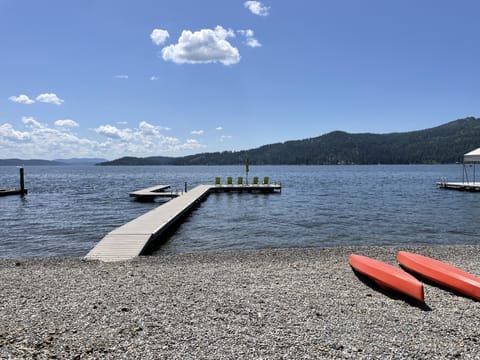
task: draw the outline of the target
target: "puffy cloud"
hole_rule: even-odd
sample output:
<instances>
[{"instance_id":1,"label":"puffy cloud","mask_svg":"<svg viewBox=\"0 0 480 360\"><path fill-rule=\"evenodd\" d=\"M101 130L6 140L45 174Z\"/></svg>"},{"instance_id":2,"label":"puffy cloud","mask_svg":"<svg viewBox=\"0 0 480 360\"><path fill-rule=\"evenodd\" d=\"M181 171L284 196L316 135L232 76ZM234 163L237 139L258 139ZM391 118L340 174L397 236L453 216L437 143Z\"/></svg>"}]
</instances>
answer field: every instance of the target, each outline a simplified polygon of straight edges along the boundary
<instances>
[{"instance_id":1,"label":"puffy cloud","mask_svg":"<svg viewBox=\"0 0 480 360\"><path fill-rule=\"evenodd\" d=\"M219 126L215 128L217 129L215 130L219 131L223 130L223 127L221 126Z\"/></svg>"},{"instance_id":2,"label":"puffy cloud","mask_svg":"<svg viewBox=\"0 0 480 360\"><path fill-rule=\"evenodd\" d=\"M171 128L156 126L145 121L141 121L137 128L126 128L120 129L111 125L103 125L93 130L110 139L110 145L118 150L122 157L127 153L130 154L142 155L163 152L176 152L184 150L191 150L203 147L198 141L192 142L188 140L183 144L180 139L163 135L161 131L167 131Z\"/></svg>"},{"instance_id":3,"label":"puffy cloud","mask_svg":"<svg viewBox=\"0 0 480 360\"><path fill-rule=\"evenodd\" d=\"M100 144L89 140L80 138L68 132L62 131L62 129L50 128L46 125L42 124L30 117L23 117L22 121L29 129L23 132L15 129L13 125L7 123L0 126L0 148L2 148L2 156L9 157L32 158L43 158L47 159L58 158L60 155L73 157L78 156L92 156L102 154L100 150Z\"/></svg>"},{"instance_id":4,"label":"puffy cloud","mask_svg":"<svg viewBox=\"0 0 480 360\"><path fill-rule=\"evenodd\" d=\"M54 122L55 126L60 127L78 127L79 125L78 123L73 120L69 119L58 120Z\"/></svg>"},{"instance_id":5,"label":"puffy cloud","mask_svg":"<svg viewBox=\"0 0 480 360\"><path fill-rule=\"evenodd\" d=\"M28 127L36 129L40 129L46 127L37 121L32 117L22 117L22 122Z\"/></svg>"},{"instance_id":6,"label":"puffy cloud","mask_svg":"<svg viewBox=\"0 0 480 360\"><path fill-rule=\"evenodd\" d=\"M116 158L127 155L136 156L149 156L164 153L178 154L179 152L193 150L204 147L199 141L190 139L182 141L176 137L162 135L162 131L167 129L141 120L137 127L127 128L120 128L107 124L91 130L104 137L97 139L90 139L82 137L65 130L65 126L73 126L73 121L62 120L55 122L56 127L50 127L37 121L31 117L23 117L22 122L26 127L27 131L20 131L8 123L0 125L0 145L3 157L39 158L52 159L60 157L96 157L101 156L109 158ZM57 123L64 125L58 127Z\"/></svg>"},{"instance_id":7,"label":"puffy cloud","mask_svg":"<svg viewBox=\"0 0 480 360\"><path fill-rule=\"evenodd\" d=\"M270 7L265 6L262 2L258 1L244 1L244 6L248 9L254 14L260 16L265 16L269 15L269 11Z\"/></svg>"},{"instance_id":8,"label":"puffy cloud","mask_svg":"<svg viewBox=\"0 0 480 360\"><path fill-rule=\"evenodd\" d=\"M160 45L164 43L169 37L169 34L167 30L159 29L154 29L150 35L150 37L153 43L157 44L155 45Z\"/></svg>"},{"instance_id":9,"label":"puffy cloud","mask_svg":"<svg viewBox=\"0 0 480 360\"><path fill-rule=\"evenodd\" d=\"M56 105L60 105L65 101L61 99L54 93L43 93L45 94L41 94L36 97L36 101L44 103L54 104Z\"/></svg>"},{"instance_id":10,"label":"puffy cloud","mask_svg":"<svg viewBox=\"0 0 480 360\"><path fill-rule=\"evenodd\" d=\"M22 95L14 96L10 96L8 99L13 102L23 104L31 104L35 103L35 101L29 98L27 95L21 94Z\"/></svg>"},{"instance_id":11,"label":"puffy cloud","mask_svg":"<svg viewBox=\"0 0 480 360\"><path fill-rule=\"evenodd\" d=\"M188 30L184 30L178 40L178 43L167 46L162 49L162 58L166 61L171 61L175 63L182 64L187 63L191 64L208 63L214 63L219 62L225 65L232 65L240 62L240 55L238 49L233 46L226 40L231 37L235 37L234 30L226 29L218 25L215 29L204 29L194 32Z\"/></svg>"},{"instance_id":12,"label":"puffy cloud","mask_svg":"<svg viewBox=\"0 0 480 360\"><path fill-rule=\"evenodd\" d=\"M260 42L254 37L254 31L250 29L246 29L248 30L238 30L237 32L242 35L245 36L247 46L254 48L256 47L260 47L262 46Z\"/></svg>"},{"instance_id":13,"label":"puffy cloud","mask_svg":"<svg viewBox=\"0 0 480 360\"><path fill-rule=\"evenodd\" d=\"M15 130L11 124L5 123L0 126L0 144L2 144L2 138L6 140L10 140L15 142L28 140L30 137L28 132L23 132Z\"/></svg>"},{"instance_id":14,"label":"puffy cloud","mask_svg":"<svg viewBox=\"0 0 480 360\"><path fill-rule=\"evenodd\" d=\"M160 127L152 125L145 121L141 121L139 125L139 128L144 135L149 136L159 136L160 134Z\"/></svg>"},{"instance_id":15,"label":"puffy cloud","mask_svg":"<svg viewBox=\"0 0 480 360\"><path fill-rule=\"evenodd\" d=\"M94 129L97 133L113 139L118 139L129 140L131 131L128 129L122 130L117 128L117 127L110 125L102 125L95 129Z\"/></svg>"},{"instance_id":16,"label":"puffy cloud","mask_svg":"<svg viewBox=\"0 0 480 360\"><path fill-rule=\"evenodd\" d=\"M158 76L151 76L150 79L152 81L156 81L160 79Z\"/></svg>"},{"instance_id":17,"label":"puffy cloud","mask_svg":"<svg viewBox=\"0 0 480 360\"><path fill-rule=\"evenodd\" d=\"M196 135L200 135L204 134L204 130L194 130L189 134Z\"/></svg>"}]
</instances>

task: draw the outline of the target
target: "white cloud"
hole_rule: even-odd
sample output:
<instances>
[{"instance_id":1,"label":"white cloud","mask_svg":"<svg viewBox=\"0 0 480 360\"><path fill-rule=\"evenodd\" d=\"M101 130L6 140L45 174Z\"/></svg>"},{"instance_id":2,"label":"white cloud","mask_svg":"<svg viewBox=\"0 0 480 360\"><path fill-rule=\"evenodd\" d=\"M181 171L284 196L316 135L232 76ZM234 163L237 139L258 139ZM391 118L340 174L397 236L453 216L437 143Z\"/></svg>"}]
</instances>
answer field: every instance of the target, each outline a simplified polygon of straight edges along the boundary
<instances>
[{"instance_id":1,"label":"white cloud","mask_svg":"<svg viewBox=\"0 0 480 360\"><path fill-rule=\"evenodd\" d=\"M160 134L160 127L152 125L145 121L141 121L139 125L139 128L144 135L149 136L159 136Z\"/></svg>"},{"instance_id":2,"label":"white cloud","mask_svg":"<svg viewBox=\"0 0 480 360\"><path fill-rule=\"evenodd\" d=\"M129 138L129 133L130 133L129 129L123 130L117 128L117 127L110 125L102 125L95 129L94 129L97 133L113 139L119 139L128 140Z\"/></svg>"},{"instance_id":3,"label":"white cloud","mask_svg":"<svg viewBox=\"0 0 480 360\"><path fill-rule=\"evenodd\" d=\"M107 124L100 126L92 131L102 136L96 139L91 139L76 135L63 127L71 122L63 122L64 126L51 127L38 121L31 117L22 117L22 122L26 129L22 131L7 123L0 125L0 146L2 157L37 158L52 159L62 157L96 157L117 158L123 156L149 156L169 153L175 155L185 151L191 151L205 146L197 140L188 139L183 141L175 137L165 135L161 133L166 129L141 120L137 127L121 128Z\"/></svg>"},{"instance_id":4,"label":"white cloud","mask_svg":"<svg viewBox=\"0 0 480 360\"><path fill-rule=\"evenodd\" d=\"M44 103L54 104L56 105L60 105L65 101L61 99L55 94L53 93L43 93L45 94L41 94L36 97L36 101Z\"/></svg>"},{"instance_id":5,"label":"white cloud","mask_svg":"<svg viewBox=\"0 0 480 360\"><path fill-rule=\"evenodd\" d=\"M265 16L269 15L269 11L270 7L265 6L262 2L258 1L244 1L244 6L248 9L254 14L260 16Z\"/></svg>"},{"instance_id":6,"label":"white cloud","mask_svg":"<svg viewBox=\"0 0 480 360\"><path fill-rule=\"evenodd\" d=\"M232 65L240 62L240 55L238 49L233 46L226 40L231 37L235 37L234 31L229 29L228 30L216 25L215 29L204 29L194 32L188 30L184 30L178 40L177 44L167 46L162 49L162 58L166 61L171 61L178 64L190 63L188 64L214 63L219 62L225 65Z\"/></svg>"},{"instance_id":7,"label":"white cloud","mask_svg":"<svg viewBox=\"0 0 480 360\"><path fill-rule=\"evenodd\" d=\"M245 36L247 46L254 48L256 47L260 47L262 46L260 42L254 37L254 31L250 29L246 29L248 30L237 30L238 33L244 36Z\"/></svg>"},{"instance_id":8,"label":"white cloud","mask_svg":"<svg viewBox=\"0 0 480 360\"><path fill-rule=\"evenodd\" d=\"M159 29L154 29L150 35L151 40L157 45L161 45L162 44L169 38L169 34L167 30Z\"/></svg>"},{"instance_id":9,"label":"white cloud","mask_svg":"<svg viewBox=\"0 0 480 360\"><path fill-rule=\"evenodd\" d=\"M93 130L97 133L109 138L110 145L118 151L121 157L127 154L131 154L141 156L156 154L163 152L176 152L186 150L192 150L198 148L205 147L197 141L193 142L188 140L183 143L177 138L163 135L161 131L168 131L170 128L153 125L145 121L141 121L137 128L126 128L120 129L111 125L103 125Z\"/></svg>"},{"instance_id":10,"label":"white cloud","mask_svg":"<svg viewBox=\"0 0 480 360\"><path fill-rule=\"evenodd\" d=\"M7 123L0 125L0 146L2 143L2 138L4 139L16 142L19 141L24 141L29 139L30 137L28 132L23 132L15 130L11 124Z\"/></svg>"},{"instance_id":11,"label":"white cloud","mask_svg":"<svg viewBox=\"0 0 480 360\"><path fill-rule=\"evenodd\" d=\"M12 124L5 124L0 127L0 148L2 148L2 156L9 157L32 158L41 158L50 159L59 157L59 155L72 157L79 156L93 156L96 154L102 154L99 148L99 144L86 139L79 138L69 132L66 132L62 129L50 128L46 125L40 123L31 117L23 117L22 121L29 129L23 132L15 129Z\"/></svg>"},{"instance_id":12,"label":"white cloud","mask_svg":"<svg viewBox=\"0 0 480 360\"><path fill-rule=\"evenodd\" d=\"M10 96L8 99L13 102L23 104L31 104L35 103L35 101L29 98L27 95L21 94L22 95L14 96Z\"/></svg>"},{"instance_id":13,"label":"white cloud","mask_svg":"<svg viewBox=\"0 0 480 360\"><path fill-rule=\"evenodd\" d=\"M221 126L219 126L215 129L218 131L224 130L223 129L223 127Z\"/></svg>"},{"instance_id":14,"label":"white cloud","mask_svg":"<svg viewBox=\"0 0 480 360\"><path fill-rule=\"evenodd\" d=\"M73 120L69 119L63 119L55 121L55 126L60 127L78 127L79 125L78 123Z\"/></svg>"},{"instance_id":15,"label":"white cloud","mask_svg":"<svg viewBox=\"0 0 480 360\"><path fill-rule=\"evenodd\" d=\"M151 76L150 79L152 81L156 81L160 79L158 76Z\"/></svg>"},{"instance_id":16,"label":"white cloud","mask_svg":"<svg viewBox=\"0 0 480 360\"><path fill-rule=\"evenodd\" d=\"M224 141L225 140L230 139L233 137L229 135L223 135L220 137L220 141Z\"/></svg>"},{"instance_id":17,"label":"white cloud","mask_svg":"<svg viewBox=\"0 0 480 360\"><path fill-rule=\"evenodd\" d=\"M123 74L119 74L121 75L115 75L114 78L117 79L128 79L129 77L130 76Z\"/></svg>"},{"instance_id":18,"label":"white cloud","mask_svg":"<svg viewBox=\"0 0 480 360\"><path fill-rule=\"evenodd\" d=\"M35 129L40 129L46 127L37 121L32 117L22 117L22 122L28 127Z\"/></svg>"},{"instance_id":19,"label":"white cloud","mask_svg":"<svg viewBox=\"0 0 480 360\"><path fill-rule=\"evenodd\" d=\"M189 134L194 135L200 135L204 134L204 130L194 130Z\"/></svg>"}]
</instances>

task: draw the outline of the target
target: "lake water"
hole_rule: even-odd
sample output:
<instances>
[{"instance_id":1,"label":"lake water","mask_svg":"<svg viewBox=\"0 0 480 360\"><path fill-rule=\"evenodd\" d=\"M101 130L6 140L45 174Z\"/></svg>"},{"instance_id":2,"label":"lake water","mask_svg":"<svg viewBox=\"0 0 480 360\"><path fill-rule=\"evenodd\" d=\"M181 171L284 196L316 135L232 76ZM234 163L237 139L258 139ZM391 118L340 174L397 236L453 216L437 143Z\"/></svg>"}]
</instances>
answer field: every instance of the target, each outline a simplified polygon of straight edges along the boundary
<instances>
[{"instance_id":1,"label":"lake water","mask_svg":"<svg viewBox=\"0 0 480 360\"><path fill-rule=\"evenodd\" d=\"M376 165L372 166L250 166L249 178L269 176L271 181L281 182L283 188L281 194L211 194L153 255L200 251L289 247L314 247L356 245L479 244L480 193L461 192L438 189L435 183L443 176L454 182L462 179L462 165ZM159 184L171 184L172 188L182 190L186 181L189 188L204 183L213 183L214 176L244 176L244 166L172 166L128 167L32 166L25 169L26 185L30 193L23 199L18 196L0 197L0 258L63 256L83 256L108 232L157 206L162 203L139 203L131 200L128 195L130 191ZM18 170L14 167L0 167L0 187L18 187Z\"/></svg>"}]
</instances>

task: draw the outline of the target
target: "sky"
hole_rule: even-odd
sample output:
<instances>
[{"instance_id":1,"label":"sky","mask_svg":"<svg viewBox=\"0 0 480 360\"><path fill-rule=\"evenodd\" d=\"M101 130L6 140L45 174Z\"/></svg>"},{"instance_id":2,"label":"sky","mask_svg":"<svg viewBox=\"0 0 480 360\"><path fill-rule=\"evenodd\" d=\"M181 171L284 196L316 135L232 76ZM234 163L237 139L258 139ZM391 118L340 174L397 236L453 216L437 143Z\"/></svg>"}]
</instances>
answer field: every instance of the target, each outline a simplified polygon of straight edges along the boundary
<instances>
[{"instance_id":1,"label":"sky","mask_svg":"<svg viewBox=\"0 0 480 360\"><path fill-rule=\"evenodd\" d=\"M275 0L254 1L234 0L0 0L0 158L49 159L84 157L118 158L124 156L181 156L203 152L246 150L267 144L314 137L337 130L353 133L388 133L426 129L457 119L480 114L480 2L476 0L299 0L295 1Z\"/></svg>"}]
</instances>

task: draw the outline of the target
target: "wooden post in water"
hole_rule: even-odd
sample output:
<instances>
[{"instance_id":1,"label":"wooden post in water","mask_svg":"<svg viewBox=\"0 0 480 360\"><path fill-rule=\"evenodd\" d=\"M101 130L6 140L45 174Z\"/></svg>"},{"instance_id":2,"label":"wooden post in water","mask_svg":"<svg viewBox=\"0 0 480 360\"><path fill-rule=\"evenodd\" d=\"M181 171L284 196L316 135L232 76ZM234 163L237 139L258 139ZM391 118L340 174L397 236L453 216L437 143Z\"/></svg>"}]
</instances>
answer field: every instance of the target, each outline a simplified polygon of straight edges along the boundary
<instances>
[{"instance_id":1,"label":"wooden post in water","mask_svg":"<svg viewBox=\"0 0 480 360\"><path fill-rule=\"evenodd\" d=\"M25 192L24 177L24 168L22 167L19 168L20 176L20 194L21 196L25 195L26 191Z\"/></svg>"}]
</instances>

